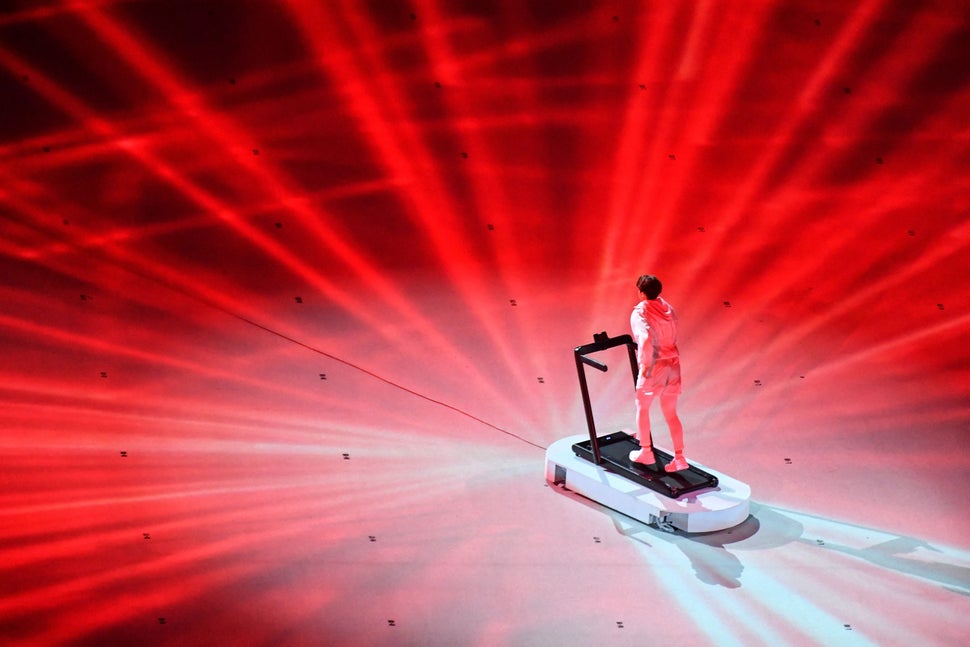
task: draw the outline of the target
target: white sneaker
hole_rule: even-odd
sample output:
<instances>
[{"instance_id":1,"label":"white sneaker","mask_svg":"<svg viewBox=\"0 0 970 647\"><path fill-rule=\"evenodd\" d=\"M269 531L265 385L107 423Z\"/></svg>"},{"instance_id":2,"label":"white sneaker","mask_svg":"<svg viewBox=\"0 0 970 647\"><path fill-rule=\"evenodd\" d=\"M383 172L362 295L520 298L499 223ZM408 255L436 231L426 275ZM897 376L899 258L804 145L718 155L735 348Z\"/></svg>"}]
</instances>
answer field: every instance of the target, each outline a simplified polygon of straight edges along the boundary
<instances>
[{"instance_id":1,"label":"white sneaker","mask_svg":"<svg viewBox=\"0 0 970 647\"><path fill-rule=\"evenodd\" d=\"M677 455L671 462L664 467L667 472L673 472L686 470L690 467L686 460L682 455Z\"/></svg>"},{"instance_id":2,"label":"white sneaker","mask_svg":"<svg viewBox=\"0 0 970 647\"><path fill-rule=\"evenodd\" d=\"M629 454L629 459L634 462L644 465L651 465L659 462L654 455L653 448L649 447L638 451L631 451Z\"/></svg>"}]
</instances>

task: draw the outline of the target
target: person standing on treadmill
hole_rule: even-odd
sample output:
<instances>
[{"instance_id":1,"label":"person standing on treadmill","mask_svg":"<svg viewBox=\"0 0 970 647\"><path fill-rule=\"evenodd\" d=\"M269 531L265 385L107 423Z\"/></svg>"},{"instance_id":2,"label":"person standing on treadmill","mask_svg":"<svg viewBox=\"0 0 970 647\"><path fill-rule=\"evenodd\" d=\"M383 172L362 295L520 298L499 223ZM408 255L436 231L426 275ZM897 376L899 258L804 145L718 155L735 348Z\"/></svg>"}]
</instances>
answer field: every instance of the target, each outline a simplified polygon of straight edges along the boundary
<instances>
[{"instance_id":1,"label":"person standing on treadmill","mask_svg":"<svg viewBox=\"0 0 970 647\"><path fill-rule=\"evenodd\" d=\"M640 298L631 315L631 328L638 347L637 355L639 372L636 388L636 421L641 450L630 452L629 460L646 465L660 463L653 453L649 410L654 398L659 395L661 408L669 429L676 457L664 468L668 472L686 470L689 466L684 456L683 426L677 414L677 401L682 389L679 352L677 346L677 316L671 304L661 297L662 283L656 276L647 274L639 277L636 283Z\"/></svg>"}]
</instances>

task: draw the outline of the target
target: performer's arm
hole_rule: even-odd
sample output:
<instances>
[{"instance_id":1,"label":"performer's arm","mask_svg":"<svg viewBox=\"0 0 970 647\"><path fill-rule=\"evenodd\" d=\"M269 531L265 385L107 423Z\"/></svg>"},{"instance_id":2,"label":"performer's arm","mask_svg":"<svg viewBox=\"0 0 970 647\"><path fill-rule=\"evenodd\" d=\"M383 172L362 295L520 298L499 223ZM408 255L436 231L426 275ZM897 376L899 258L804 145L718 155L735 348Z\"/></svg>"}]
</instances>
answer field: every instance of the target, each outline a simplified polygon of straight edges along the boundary
<instances>
[{"instance_id":1,"label":"performer's arm","mask_svg":"<svg viewBox=\"0 0 970 647\"><path fill-rule=\"evenodd\" d=\"M631 327L634 339L637 343L637 358L641 376L646 374L650 367L652 356L652 349L649 338L649 326L646 320L645 311L646 303L640 302L635 308L631 317ZM648 351L651 355L647 356Z\"/></svg>"}]
</instances>

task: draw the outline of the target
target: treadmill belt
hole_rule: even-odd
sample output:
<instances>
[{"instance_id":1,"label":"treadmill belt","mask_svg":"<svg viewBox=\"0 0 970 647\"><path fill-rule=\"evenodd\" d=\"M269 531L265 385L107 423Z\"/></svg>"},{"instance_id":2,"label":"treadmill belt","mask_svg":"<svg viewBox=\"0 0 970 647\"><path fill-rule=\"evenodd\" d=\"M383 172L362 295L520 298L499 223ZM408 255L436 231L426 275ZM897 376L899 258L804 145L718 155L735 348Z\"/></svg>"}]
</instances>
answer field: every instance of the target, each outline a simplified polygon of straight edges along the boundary
<instances>
[{"instance_id":1,"label":"treadmill belt","mask_svg":"<svg viewBox=\"0 0 970 647\"><path fill-rule=\"evenodd\" d=\"M632 451L640 450L639 441L623 432L616 432L597 439L604 468L671 498L677 498L685 494L699 490L716 487L718 483L717 477L692 465L686 470L675 472L666 472L663 467L674 458L669 454L654 448L655 455L661 459L661 463L648 466L630 461L628 455ZM595 463L591 440L586 440L572 446L573 452L578 456Z\"/></svg>"}]
</instances>

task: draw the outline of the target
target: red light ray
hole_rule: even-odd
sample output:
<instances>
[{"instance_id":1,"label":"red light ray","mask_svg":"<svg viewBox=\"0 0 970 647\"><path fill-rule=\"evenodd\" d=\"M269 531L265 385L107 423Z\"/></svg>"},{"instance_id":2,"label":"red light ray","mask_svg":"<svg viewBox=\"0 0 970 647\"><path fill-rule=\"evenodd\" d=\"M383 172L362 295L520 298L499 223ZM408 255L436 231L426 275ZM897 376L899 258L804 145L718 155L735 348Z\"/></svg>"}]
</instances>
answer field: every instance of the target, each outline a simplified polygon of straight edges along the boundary
<instances>
[{"instance_id":1,"label":"red light ray","mask_svg":"<svg viewBox=\"0 0 970 647\"><path fill-rule=\"evenodd\" d=\"M342 305L345 310L363 319L372 328L385 331L394 330L381 326L377 315L371 315L345 290L337 289L336 283L323 279L311 266L295 258L284 247L238 217L236 211L221 203L210 194L180 175L178 171L142 148L132 146L130 140L115 138L118 146L152 170L153 175L165 180L208 213L213 214L300 276ZM437 332L437 328L397 294L377 272L362 261L356 264L357 270L367 269L365 277L383 296L390 296L393 305L428 338L429 342L441 348L440 353L448 355L460 352ZM46 94L83 120L90 120L95 130L107 137L115 135L106 123L96 119L80 103L41 79L38 73L32 70L31 77L39 80L35 82ZM282 201L290 208L299 207L305 211L304 215L309 217L309 212L290 196ZM158 67L153 65L151 71L154 76L164 76ZM13 66L12 56L0 57L9 66ZM133 47L129 39L122 44ZM502 394L495 393L495 397L505 398ZM24 68L24 64L18 62L17 67ZM99 30L105 27L101 24L97 24ZM147 57L140 55L138 61ZM112 31L111 36L118 36Z\"/></svg>"},{"instance_id":2,"label":"red light ray","mask_svg":"<svg viewBox=\"0 0 970 647\"><path fill-rule=\"evenodd\" d=\"M55 411L62 411L66 427L85 430L85 437L105 439L116 433L124 437L126 427L136 426L149 443L153 437L146 424L197 420L194 432L212 444L230 437L271 439L275 442L321 442L322 422L315 420L325 413L326 428L344 428L372 407L357 400L362 392L382 393L382 426L406 424L412 415L403 404L416 394L389 383L398 393L383 387L376 390L371 376L356 377L330 367L331 383L321 383L312 372L294 378L267 367L285 355L300 363L301 348L281 349L281 342L247 343L246 353L232 352L237 358L222 356L222 347L231 348L233 337L228 337L216 347L208 343L186 355L185 341L174 343L172 327L142 329L104 339L102 331L109 329L114 310L85 312L85 324L78 333L35 322L33 315L22 319L5 317L2 323L29 343L30 338L47 340L38 349L56 347L75 354L82 348L87 348L89 377L97 381L97 372L108 367L109 377L97 391L76 392L78 381L65 385L62 378L23 379L11 373L7 397L35 402L18 419L27 425L34 411L51 422ZM60 306L52 312L49 302L37 294L32 309L55 321L75 317L74 308ZM434 406L443 407L454 424L456 413L473 418L463 411L417 394ZM27 296L9 294L26 311ZM178 336L191 340L198 332L188 328ZM21 363L33 364L32 355L21 352ZM257 403L250 400L252 389L261 394ZM386 436L386 432L374 430L374 441ZM212 320L203 313L197 324ZM219 393L216 402L209 396ZM76 367L70 373L77 379Z\"/></svg>"},{"instance_id":3,"label":"red light ray","mask_svg":"<svg viewBox=\"0 0 970 647\"><path fill-rule=\"evenodd\" d=\"M862 308L867 308L876 314L879 301L887 298L901 285L915 284L921 278L956 260L967 248L967 237L970 233L966 224L957 227L952 236L943 236L933 251L921 253L908 262L875 280L854 283L860 287L845 294L824 309L824 315L807 309L802 323L786 329L783 333L764 341L767 355L774 355L807 342L830 326ZM846 355L838 348L832 348L833 360L824 357L810 362L812 370L824 369L832 361L837 365L874 358L883 353L890 355L913 344L917 346L924 344L932 346L938 335L961 325L961 318L913 332L908 324L887 319L887 323L880 327L878 334L883 338L888 334L900 335L889 342L880 341L865 347L863 351ZM807 286L813 286L813 277L818 276L837 259L866 242L870 248L874 244L865 231L855 235L840 248L830 242L818 254L792 255L791 260L796 267L789 268L779 267L778 271ZM723 333L710 339L714 345L728 346L731 338L741 334L739 327L744 322L740 321L734 327L724 328ZM758 356L737 357L742 374L760 361ZM873 256L889 258L895 254L898 262L898 248L893 242L885 242L883 251ZM760 290L768 304L782 296L780 288L774 294ZM810 302L813 309L820 302L814 297ZM863 266L858 270L865 273L868 269ZM805 263L804 258L815 260Z\"/></svg>"},{"instance_id":4,"label":"red light ray","mask_svg":"<svg viewBox=\"0 0 970 647\"><path fill-rule=\"evenodd\" d=\"M467 225L458 218L461 212L439 170L440 166L410 116L403 95L396 91L397 80L367 44L381 41L364 16L351 9L341 16L356 37L355 42L365 44L355 52L345 36L334 29L333 22L318 8L295 2L289 8L303 28L308 45L313 48L324 70L340 89L348 108L363 125L362 131L390 177L407 178L412 190L401 196L407 203L408 213L426 234L443 262L443 268L455 289L464 296L465 304L491 340L496 354L503 362L506 370L523 386L528 382L514 346L507 341L507 335L482 302L483 293L490 295L496 293L496 277L486 272L479 254L468 238ZM333 57L331 53L335 43L339 51L354 53L353 58ZM438 51L437 56L447 61L447 54Z\"/></svg>"},{"instance_id":5,"label":"red light ray","mask_svg":"<svg viewBox=\"0 0 970 647\"><path fill-rule=\"evenodd\" d=\"M27 612L37 615L54 610L65 600L96 594L110 595L114 592L132 591L152 582L153 595L138 595L136 606L144 611L161 608L191 599L206 591L226 587L265 568L258 560L245 559L255 552L271 552L274 545L308 531L301 525L286 524L271 530L262 529L259 533L235 533L222 539L214 538L197 547L187 547L179 552L131 564L121 564L95 575L65 580L44 588L26 591L25 596L1 603L5 613L16 614ZM40 639L57 642L66 638L65 631L76 637L117 623L120 618L132 613L131 608L106 609L94 600L81 604L62 614L66 624L49 626L47 635L41 635ZM279 514L276 506L270 501L264 509L247 510L247 514ZM217 567L197 574L192 566L204 562ZM98 549L92 557L100 557Z\"/></svg>"},{"instance_id":6,"label":"red light ray","mask_svg":"<svg viewBox=\"0 0 970 647\"><path fill-rule=\"evenodd\" d=\"M620 185L613 191L604 267L600 271L600 295L614 295L619 271L627 284L648 268L669 265L672 259L660 243L678 235L684 193L696 191L691 185L697 174L695 155L688 154L703 146L713 137L723 115L711 106L731 105L727 99L741 87L743 73L751 60L751 52L740 49L738 43L757 42L756 35L763 27L769 5L764 3L754 6L748 5L742 14L724 6L714 18L709 5L696 5L692 14L690 31L680 50L677 42L666 42L664 38L673 38L672 24L676 16L665 14L662 20L651 14L645 28L653 33L643 40L635 75L646 82L642 91L630 90L623 135L613 173ZM698 69L696 61L702 35L713 36L712 44L707 46L711 59L720 61L716 70ZM680 57L664 56L666 49L674 49ZM658 87L671 87L667 94L659 94ZM643 109L643 103L650 100L651 109ZM625 259L619 266L613 259Z\"/></svg>"},{"instance_id":7,"label":"red light ray","mask_svg":"<svg viewBox=\"0 0 970 647\"><path fill-rule=\"evenodd\" d=\"M53 341L81 352L107 353L111 357L129 358L143 362L150 366L175 368L206 379L225 380L250 386L255 386L262 390L274 391L280 388L277 384L268 381L254 380L244 375L215 368L208 364L171 357L164 353L142 350L145 346L140 344L134 345L106 341L99 337L76 334L54 326L48 326L7 316L0 313L0 326L11 328L28 337L40 338Z\"/></svg>"},{"instance_id":8,"label":"red light ray","mask_svg":"<svg viewBox=\"0 0 970 647\"><path fill-rule=\"evenodd\" d=\"M752 210L761 192L766 190L774 169L784 163L784 158L793 142L797 142L796 133L814 114L814 102L810 100L822 93L834 74L858 43L857 38L861 30L877 16L878 1L872 1L855 9L851 19L840 32L840 38L828 50L825 57L815 66L813 75L804 85L805 89L790 115L774 129L773 138L778 144L767 149L748 172L743 180L735 186L729 202L720 209L718 220L720 226L713 238L694 260L694 275L714 274L711 270L716 266L715 253L732 242L727 239ZM688 279L691 284L698 279Z\"/></svg>"},{"instance_id":9,"label":"red light ray","mask_svg":"<svg viewBox=\"0 0 970 647\"><path fill-rule=\"evenodd\" d=\"M513 211L513 202L503 183L504 177L492 173L501 169L500 154L487 138L487 125L477 118L469 119L464 116L475 114L472 97L467 94L448 91L443 94L442 100L455 138L466 148L474 152L466 165L472 210L480 219L489 220L489 225L503 230L514 230L512 221L505 215ZM439 29L438 25L447 24L447 20L432 3L423 3L417 8L423 17L420 28L421 41L428 58L433 75L450 88L454 85L470 86L461 77L461 59L447 36L457 34L456 30ZM519 334L521 326L506 332L493 323L490 333L498 348L505 349L503 356L507 366L511 369L520 388L525 388L534 378L535 368L543 364L528 339ZM522 290L516 284L515 277L527 275L527 270L516 245L498 245L495 237L491 237L489 251L495 260L493 264L498 270L494 279L509 295L520 294ZM515 115L528 115L530 110L520 108ZM474 303L478 300L470 295L467 302ZM528 105L536 108L535 96Z\"/></svg>"},{"instance_id":10,"label":"red light ray","mask_svg":"<svg viewBox=\"0 0 970 647\"><path fill-rule=\"evenodd\" d=\"M194 597L237 577L242 572L233 566L242 557L261 552L282 542L292 545L293 536L323 531L327 544L335 547L353 538L347 534L362 505L373 516L393 521L395 514L414 514L414 504L426 506L428 488L445 493L455 477L447 466L416 479L395 460L387 483L395 488L395 498L385 497L381 483L366 475L370 488L348 481L343 487L333 482L333 475L319 474L293 478L292 465L259 459L275 471L259 474L270 486L252 485L252 469L236 469L224 464L216 467L216 482L230 478L224 485L204 487L214 479L210 459L196 461L195 472L184 470L184 459L173 464L179 470L171 476L183 485L179 489L138 486L101 500L89 494L57 489L51 495L67 494L74 500L62 503L4 509L3 515L16 519L22 515L57 514L59 518L51 521L63 529L65 513L102 508L101 514L75 516L85 535L43 543L43 557L33 542L4 567L14 569L37 561L75 558L80 550L95 557L107 546L124 543L126 536L150 526L152 547L159 546L165 552L150 551L149 559L133 564L124 562L95 576L57 581L41 590L34 587L2 603L6 613L53 611L60 600L84 592L96 592L119 586L130 588L149 580L163 597L156 604L180 602ZM76 631L93 631L118 619L85 609L84 618L67 615ZM204 527L213 535L197 546L166 543L168 537L179 537ZM241 524L263 524L268 517L277 519L272 532L241 533L229 531ZM187 578L182 574L184 567L202 562L230 566ZM44 597L50 604L25 606L32 597ZM151 479L168 478L165 470L153 469ZM240 503L229 509L223 504L227 495ZM282 487L276 477L285 473L288 486ZM409 481L400 482L400 472L408 473ZM326 487L327 496L319 497L321 486ZM249 567L260 570L264 566L257 562ZM141 506L132 517L132 504ZM118 512L124 515L124 522L116 521ZM103 532L95 530L105 523L109 524ZM175 514L166 521L168 508Z\"/></svg>"}]
</instances>

